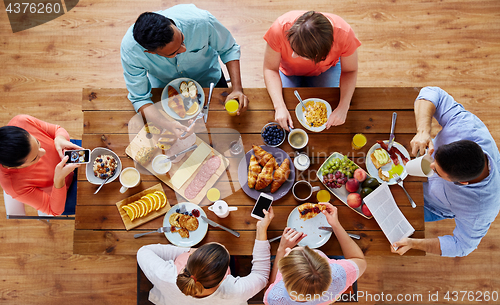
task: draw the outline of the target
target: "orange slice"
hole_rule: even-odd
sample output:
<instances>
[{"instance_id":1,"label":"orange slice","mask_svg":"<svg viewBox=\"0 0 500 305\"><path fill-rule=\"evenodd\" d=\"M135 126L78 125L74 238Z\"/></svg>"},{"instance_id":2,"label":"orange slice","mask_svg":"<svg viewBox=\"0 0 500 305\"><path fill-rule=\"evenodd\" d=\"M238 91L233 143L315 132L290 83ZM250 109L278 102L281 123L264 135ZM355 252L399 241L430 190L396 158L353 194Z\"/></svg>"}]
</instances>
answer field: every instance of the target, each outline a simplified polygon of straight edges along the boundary
<instances>
[{"instance_id":1,"label":"orange slice","mask_svg":"<svg viewBox=\"0 0 500 305\"><path fill-rule=\"evenodd\" d=\"M157 198L153 196L153 193L150 193L146 195L153 203L153 210L157 210L157 208L160 204L157 199Z\"/></svg>"},{"instance_id":2,"label":"orange slice","mask_svg":"<svg viewBox=\"0 0 500 305\"><path fill-rule=\"evenodd\" d=\"M137 202L136 200L137 204L141 207L141 215L138 217L145 217L143 216L147 215L148 207L146 202L142 200L138 200Z\"/></svg>"},{"instance_id":3,"label":"orange slice","mask_svg":"<svg viewBox=\"0 0 500 305\"><path fill-rule=\"evenodd\" d=\"M125 205L121 207L123 208L121 209L125 210L131 221L133 221L135 218L135 210L134 210L130 207L126 205Z\"/></svg>"},{"instance_id":4,"label":"orange slice","mask_svg":"<svg viewBox=\"0 0 500 305\"><path fill-rule=\"evenodd\" d=\"M140 209L138 205L134 202L127 205L132 208L135 212L135 217L137 218L140 214Z\"/></svg>"},{"instance_id":5,"label":"orange slice","mask_svg":"<svg viewBox=\"0 0 500 305\"><path fill-rule=\"evenodd\" d=\"M149 194L153 197L151 198L154 198L156 206L157 207L161 207L161 203L162 201L160 196L154 193Z\"/></svg>"},{"instance_id":6,"label":"orange slice","mask_svg":"<svg viewBox=\"0 0 500 305\"><path fill-rule=\"evenodd\" d=\"M150 197L145 195L146 196L141 197L141 200L145 201L147 203L148 209L147 213L149 214L153 209L155 204L154 200Z\"/></svg>"},{"instance_id":7,"label":"orange slice","mask_svg":"<svg viewBox=\"0 0 500 305\"><path fill-rule=\"evenodd\" d=\"M194 101L191 107L186 111L186 115L192 115L196 113L198 111L199 107L198 103L195 101Z\"/></svg>"},{"instance_id":8,"label":"orange slice","mask_svg":"<svg viewBox=\"0 0 500 305\"><path fill-rule=\"evenodd\" d=\"M156 193L161 199L161 205L155 210L159 210L159 209L164 207L165 206L167 202L167 198L164 192L159 191L155 191L155 195Z\"/></svg>"}]
</instances>

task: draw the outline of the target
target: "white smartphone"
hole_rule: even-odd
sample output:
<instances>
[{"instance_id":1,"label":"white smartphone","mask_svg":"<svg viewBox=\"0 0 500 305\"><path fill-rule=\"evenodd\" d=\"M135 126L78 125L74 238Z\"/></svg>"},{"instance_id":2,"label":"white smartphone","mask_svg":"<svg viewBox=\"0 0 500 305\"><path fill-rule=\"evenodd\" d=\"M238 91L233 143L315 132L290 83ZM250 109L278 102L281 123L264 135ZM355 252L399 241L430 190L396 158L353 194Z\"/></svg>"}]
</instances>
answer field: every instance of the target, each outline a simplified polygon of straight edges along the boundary
<instances>
[{"instance_id":1,"label":"white smartphone","mask_svg":"<svg viewBox=\"0 0 500 305\"><path fill-rule=\"evenodd\" d=\"M65 155L69 156L69 157L66 163L75 163L82 164L89 163L90 161L90 150L88 149L84 149L82 150L69 150L65 151Z\"/></svg>"},{"instance_id":2,"label":"white smartphone","mask_svg":"<svg viewBox=\"0 0 500 305\"><path fill-rule=\"evenodd\" d=\"M260 194L257 200L251 213L251 216L257 219L262 220L265 216L263 212L263 209L269 210L270 207L273 201L273 197L265 193L260 193Z\"/></svg>"}]
</instances>

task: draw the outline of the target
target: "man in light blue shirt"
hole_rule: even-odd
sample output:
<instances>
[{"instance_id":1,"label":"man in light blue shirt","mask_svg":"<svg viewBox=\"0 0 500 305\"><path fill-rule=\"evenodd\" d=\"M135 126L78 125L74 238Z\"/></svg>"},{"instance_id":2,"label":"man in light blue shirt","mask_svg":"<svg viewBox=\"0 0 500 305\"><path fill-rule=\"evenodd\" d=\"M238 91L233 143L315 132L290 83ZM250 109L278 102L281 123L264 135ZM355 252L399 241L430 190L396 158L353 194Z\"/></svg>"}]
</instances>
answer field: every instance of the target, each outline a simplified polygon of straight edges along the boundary
<instances>
[{"instance_id":1,"label":"man in light blue shirt","mask_svg":"<svg viewBox=\"0 0 500 305\"><path fill-rule=\"evenodd\" d=\"M422 89L415 103L415 113L417 129L417 133L411 142L412 154L416 155L418 151L425 153L425 149L434 156L434 162L430 164L435 174L428 178L428 182L424 184L424 208L426 221L434 221L447 218L455 218L456 226L452 235L421 239L407 238L393 244L399 250L392 250L402 255L411 248L450 257L466 256L475 250L498 214L500 209L500 155L496 144L484 123L473 114L465 110L463 106L455 101L446 91L436 87L427 87ZM431 122L433 116L443 128L435 138L431 138Z\"/></svg>"},{"instance_id":2,"label":"man in light blue shirt","mask_svg":"<svg viewBox=\"0 0 500 305\"><path fill-rule=\"evenodd\" d=\"M240 72L240 47L227 29L211 14L207 11L199 9L194 4L181 4L157 13L144 13L140 15L135 24L130 27L122 40L121 49L121 58L126 85L129 92L128 98L132 103L136 111L168 129L174 131L178 137L187 128L177 122L166 122L153 105L151 98L151 88L163 88L171 81L177 78L184 77L195 79L202 87L208 87L212 81L219 87L227 87L219 62L219 56L228 69L232 86L232 91L227 97L226 101L230 99L237 99L240 105L238 115L247 109L248 99L243 93Z\"/></svg>"}]
</instances>

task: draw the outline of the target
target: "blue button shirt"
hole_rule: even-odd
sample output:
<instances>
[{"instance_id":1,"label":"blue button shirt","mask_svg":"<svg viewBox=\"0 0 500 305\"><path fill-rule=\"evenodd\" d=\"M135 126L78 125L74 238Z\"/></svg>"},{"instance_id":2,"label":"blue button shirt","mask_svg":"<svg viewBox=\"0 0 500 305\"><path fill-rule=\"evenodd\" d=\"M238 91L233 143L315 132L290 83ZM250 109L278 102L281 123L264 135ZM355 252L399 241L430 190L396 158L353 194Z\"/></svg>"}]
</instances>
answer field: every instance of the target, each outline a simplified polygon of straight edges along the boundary
<instances>
[{"instance_id":1,"label":"blue button shirt","mask_svg":"<svg viewBox=\"0 0 500 305\"><path fill-rule=\"evenodd\" d=\"M446 91L436 87L426 87L421 90L417 99L423 99L432 102L436 108L434 116L442 128L433 141L436 151L439 146L460 140L471 140L481 146L488 159L489 175L480 182L468 185L458 185L440 178L437 174L429 177L428 182L424 184L424 202L426 207L434 213L443 217L455 219L456 225L452 235L440 236L439 238L442 256L454 257L467 255L477 248L482 238L487 232L500 210L500 155L496 144L487 128L481 120L473 114L465 110L463 106L455 101Z\"/></svg>"},{"instance_id":2,"label":"blue button shirt","mask_svg":"<svg viewBox=\"0 0 500 305\"><path fill-rule=\"evenodd\" d=\"M191 78L199 82L202 87L209 87L211 82L217 83L221 77L221 68L218 60L219 56L224 64L231 61L240 59L240 47L227 29L211 14L207 11L199 9L194 4L181 4L157 13L165 16L173 21L178 29L184 34L185 40L186 52L179 54L173 58L168 58L144 52L146 50L136 42L133 36L133 25L129 28L122 41L121 48L121 60L124 71L124 76L127 88L129 92L128 98L132 103L136 111L145 104L151 103L151 83L148 78L148 74L166 84L175 78L186 77Z\"/></svg>"}]
</instances>

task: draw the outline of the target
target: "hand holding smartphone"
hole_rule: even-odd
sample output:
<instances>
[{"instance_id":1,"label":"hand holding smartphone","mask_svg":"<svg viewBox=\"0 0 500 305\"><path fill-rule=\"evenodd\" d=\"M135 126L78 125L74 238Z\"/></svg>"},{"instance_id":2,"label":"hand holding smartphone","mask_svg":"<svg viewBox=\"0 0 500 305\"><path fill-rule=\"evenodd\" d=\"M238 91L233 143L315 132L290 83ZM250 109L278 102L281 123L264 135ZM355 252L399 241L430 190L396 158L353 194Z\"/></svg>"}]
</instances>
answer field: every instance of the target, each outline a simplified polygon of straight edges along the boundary
<instances>
[{"instance_id":1,"label":"hand holding smartphone","mask_svg":"<svg viewBox=\"0 0 500 305\"><path fill-rule=\"evenodd\" d=\"M82 164L89 163L90 161L90 150L88 149L84 149L80 150L68 150L64 152L65 156L69 157L66 163L71 163Z\"/></svg>"},{"instance_id":2,"label":"hand holding smartphone","mask_svg":"<svg viewBox=\"0 0 500 305\"><path fill-rule=\"evenodd\" d=\"M273 197L265 193L260 193L260 194L257 200L251 213L251 216L257 219L261 220L265 218L265 216L262 209L266 209L268 211L273 201Z\"/></svg>"}]
</instances>

